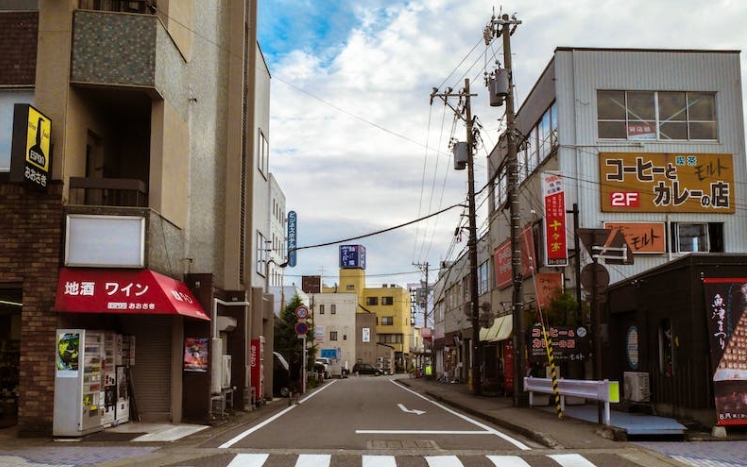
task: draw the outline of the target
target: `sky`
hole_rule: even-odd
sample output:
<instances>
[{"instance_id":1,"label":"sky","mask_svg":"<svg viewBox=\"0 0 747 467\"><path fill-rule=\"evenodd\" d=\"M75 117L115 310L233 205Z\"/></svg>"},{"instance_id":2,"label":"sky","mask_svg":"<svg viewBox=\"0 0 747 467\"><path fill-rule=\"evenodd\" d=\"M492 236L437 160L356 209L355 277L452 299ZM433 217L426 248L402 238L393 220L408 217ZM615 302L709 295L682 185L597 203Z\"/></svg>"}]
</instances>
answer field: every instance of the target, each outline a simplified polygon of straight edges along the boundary
<instances>
[{"instance_id":1,"label":"sky","mask_svg":"<svg viewBox=\"0 0 747 467\"><path fill-rule=\"evenodd\" d=\"M440 98L431 99L432 90L460 92L469 79L472 112L481 128L479 145L474 161L478 233L487 229L487 157L504 128L505 107L490 107L483 77L504 60L501 38L485 43L482 32L493 16L514 15L520 22L510 40L517 112L558 47L582 47L741 50L747 43L747 3L743 0L570 0L562 2L523 0L502 4L484 0L259 0L258 39L271 75L270 169L286 195L286 210L297 212L297 265L285 270L285 285L300 284L302 275L321 275L328 286L338 282L339 244L357 244L366 247L366 283L370 288L392 283L404 287L425 280L426 263L429 283L435 282L442 261L453 261L467 251L467 170L455 171L449 141L466 141L465 122ZM747 64L744 52L741 57L743 95ZM447 101L456 108L456 97Z\"/></svg>"}]
</instances>

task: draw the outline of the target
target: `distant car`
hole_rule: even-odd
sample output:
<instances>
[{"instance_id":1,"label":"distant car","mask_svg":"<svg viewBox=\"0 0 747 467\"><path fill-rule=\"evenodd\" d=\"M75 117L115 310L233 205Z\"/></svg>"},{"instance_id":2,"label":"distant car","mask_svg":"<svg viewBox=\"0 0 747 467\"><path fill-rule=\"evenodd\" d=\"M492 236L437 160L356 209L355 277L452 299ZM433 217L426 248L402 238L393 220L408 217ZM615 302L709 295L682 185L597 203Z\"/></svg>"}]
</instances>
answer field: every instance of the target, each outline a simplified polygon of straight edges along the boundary
<instances>
[{"instance_id":1,"label":"distant car","mask_svg":"<svg viewBox=\"0 0 747 467\"><path fill-rule=\"evenodd\" d=\"M352 374L361 374L359 375L368 374L378 376L382 374L381 370L369 364L363 363L356 363L352 369Z\"/></svg>"},{"instance_id":2,"label":"distant car","mask_svg":"<svg viewBox=\"0 0 747 467\"><path fill-rule=\"evenodd\" d=\"M289 365L283 356L277 352L273 352L273 397L288 397L290 391L291 375Z\"/></svg>"}]
</instances>

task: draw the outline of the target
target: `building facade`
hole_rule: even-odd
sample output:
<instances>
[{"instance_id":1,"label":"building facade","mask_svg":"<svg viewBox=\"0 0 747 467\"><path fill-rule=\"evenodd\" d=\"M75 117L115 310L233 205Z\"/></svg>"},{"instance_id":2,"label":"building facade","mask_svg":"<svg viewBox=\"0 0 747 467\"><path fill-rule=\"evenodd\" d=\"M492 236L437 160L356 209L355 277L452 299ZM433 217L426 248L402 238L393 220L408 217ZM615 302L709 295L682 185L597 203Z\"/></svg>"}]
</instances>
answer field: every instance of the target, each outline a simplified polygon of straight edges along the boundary
<instances>
[{"instance_id":1,"label":"building facade","mask_svg":"<svg viewBox=\"0 0 747 467\"><path fill-rule=\"evenodd\" d=\"M625 340L621 338L634 320L646 345L646 362L640 367L650 375L650 405L663 412L702 418L703 410L713 412L713 385L708 363L701 357L698 361L705 379L690 387L691 373L680 370L673 377L657 375L662 351L657 349L661 327L644 324L645 320L672 320L686 327L706 328L706 317L692 319L693 313L667 308L655 314L653 308L667 304L666 291L677 294L658 271L674 262L685 263L690 255L732 258L724 263L740 265L739 254L747 250L747 239L742 235L747 213L739 204L745 197L746 166L739 51L558 48L516 114L514 139L517 149L517 193L521 252L521 318L513 318L512 228L509 213L509 175L512 167L507 136L504 132L488 158L490 193L488 246L491 257L489 309L495 320L484 331L487 353L495 352L496 375L504 374L504 389L512 389L513 339L518 331L526 337L529 356L535 341L528 332L546 313L561 291L575 298L577 307L562 322L591 331L592 343L577 355L582 363L557 362L574 377L624 380L631 367L625 365ZM456 276L468 277L468 271L456 264L444 273L440 303L434 298L436 316L456 307L460 301L448 297L462 295L461 304L469 301ZM650 285L659 297L646 304L639 300L633 308L625 297L636 279L666 281ZM706 349L705 336L696 332L693 348ZM714 274L709 262L704 262L703 275ZM738 265L722 272L733 279ZM681 355L680 364L692 361ZM509 329L518 321L520 329Z\"/></svg>"},{"instance_id":2,"label":"building facade","mask_svg":"<svg viewBox=\"0 0 747 467\"><path fill-rule=\"evenodd\" d=\"M0 337L18 352L15 395L19 433L75 435L111 423L109 412L120 400L129 399L131 415L143 420L206 422L227 406L246 408L250 405L249 340L272 335L272 301L264 293L264 272L255 267L265 246L257 240L269 236L269 74L256 41L256 2L220 1L158 2L12 1L12 9L0 8L0 22L11 32L0 39L0 117L14 129L0 137L0 215L6 217L1 235L0 314L11 332ZM85 348L90 358L101 359L101 384L89 386L81 402L65 399L62 389L69 377L86 376L62 349ZM82 424L62 416L62 406L87 414L96 424ZM21 140L20 121L29 135L35 134L42 149L21 153L33 143L33 135ZM272 368L272 351L264 352L264 368Z\"/></svg>"}]
</instances>

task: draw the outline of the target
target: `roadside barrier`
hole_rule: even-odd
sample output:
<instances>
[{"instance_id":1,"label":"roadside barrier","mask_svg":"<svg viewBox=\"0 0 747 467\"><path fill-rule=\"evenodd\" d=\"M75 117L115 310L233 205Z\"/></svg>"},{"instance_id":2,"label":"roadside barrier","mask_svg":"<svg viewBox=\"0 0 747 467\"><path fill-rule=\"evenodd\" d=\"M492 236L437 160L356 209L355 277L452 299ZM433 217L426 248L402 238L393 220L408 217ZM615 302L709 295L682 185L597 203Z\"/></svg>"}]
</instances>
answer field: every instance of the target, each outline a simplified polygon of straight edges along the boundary
<instances>
[{"instance_id":1,"label":"roadside barrier","mask_svg":"<svg viewBox=\"0 0 747 467\"><path fill-rule=\"evenodd\" d=\"M561 411L565 411L565 396L577 397L587 399L591 399L604 402L604 424L610 426L610 403L619 403L619 382L606 380L601 381L589 380L581 380L559 379L557 382L557 392L560 396ZM551 394L555 394L552 378L524 377L524 388L525 392L529 392L529 406L533 406L533 393Z\"/></svg>"}]
</instances>

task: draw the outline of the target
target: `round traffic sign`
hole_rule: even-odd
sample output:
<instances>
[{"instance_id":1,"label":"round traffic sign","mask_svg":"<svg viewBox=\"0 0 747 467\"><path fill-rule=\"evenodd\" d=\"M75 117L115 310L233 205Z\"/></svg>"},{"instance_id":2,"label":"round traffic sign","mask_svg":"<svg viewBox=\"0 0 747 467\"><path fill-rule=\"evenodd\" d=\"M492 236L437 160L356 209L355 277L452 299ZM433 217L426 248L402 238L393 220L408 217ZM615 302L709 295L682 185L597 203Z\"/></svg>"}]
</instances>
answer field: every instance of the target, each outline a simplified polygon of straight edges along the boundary
<instances>
[{"instance_id":1,"label":"round traffic sign","mask_svg":"<svg viewBox=\"0 0 747 467\"><path fill-rule=\"evenodd\" d=\"M307 334L308 330L308 325L304 322L297 322L295 326L295 330L297 335L301 336Z\"/></svg>"},{"instance_id":2,"label":"round traffic sign","mask_svg":"<svg viewBox=\"0 0 747 467\"><path fill-rule=\"evenodd\" d=\"M298 307L297 307L295 311L295 314L298 319L305 319L309 316L309 311L307 307L302 305Z\"/></svg>"}]
</instances>

